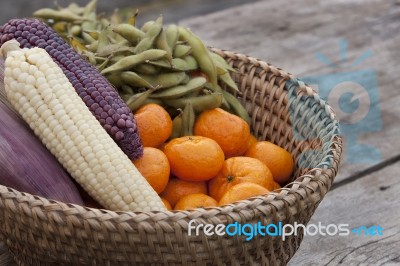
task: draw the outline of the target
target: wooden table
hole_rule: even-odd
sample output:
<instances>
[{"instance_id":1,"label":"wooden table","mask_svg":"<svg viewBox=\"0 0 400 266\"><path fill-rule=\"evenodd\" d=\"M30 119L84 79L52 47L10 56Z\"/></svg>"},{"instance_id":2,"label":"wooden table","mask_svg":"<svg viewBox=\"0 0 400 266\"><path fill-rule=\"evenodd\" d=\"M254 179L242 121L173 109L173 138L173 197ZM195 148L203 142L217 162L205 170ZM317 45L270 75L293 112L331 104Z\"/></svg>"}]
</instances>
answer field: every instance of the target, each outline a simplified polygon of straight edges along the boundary
<instances>
[{"instance_id":1,"label":"wooden table","mask_svg":"<svg viewBox=\"0 0 400 266\"><path fill-rule=\"evenodd\" d=\"M347 128L345 137L345 150L340 170L332 189L326 196L316 211L310 223L334 224L345 223L352 227L379 225L384 228L383 236L306 236L289 265L400 265L400 199L397 194L400 189L399 173L400 169L400 127L397 121L400 117L400 81L398 77L400 53L399 45L400 41L400 1L344 0L319 1L314 0L259 1L228 9L204 16L181 20L180 24L189 27L206 41L209 45L254 56L286 70L299 77L320 76L322 80L329 75L336 73L339 78L351 72L361 72L368 70L376 76L376 86L371 76L365 76L359 79L355 76L349 77L364 83L371 93L371 108L380 112L362 125ZM370 160L373 154L348 152L349 145L356 145L355 141L373 146L381 155L378 160ZM370 51L370 55L356 67L350 67L363 53ZM332 67L316 59L324 54L337 67ZM344 45L348 42L345 59L341 57L340 44ZM367 100L360 95L360 104ZM345 121L350 118L344 115L340 117ZM349 140L352 135L357 135L356 139Z\"/></svg>"},{"instance_id":2,"label":"wooden table","mask_svg":"<svg viewBox=\"0 0 400 266\"><path fill-rule=\"evenodd\" d=\"M204 40L208 45L254 56L286 70L299 77L319 76L319 80L323 81L331 75L335 74L340 78L347 78L354 83L361 84L370 94L357 94L359 107L369 99L374 115L357 126L347 126L344 137L345 147L342 163L333 187L317 209L310 223L335 224L345 223L352 227L379 225L384 228L383 236L356 236L352 233L348 236L306 236L296 254L288 265L400 265L400 225L400 200L397 195L400 185L399 176L400 144L398 136L400 132L397 119L400 119L400 81L398 77L400 53L399 47L400 39L400 0L335 0L327 1L307 0L297 1L293 0L279 1L265 0L267 1L248 1L239 6L228 7L217 12L183 19L169 20L189 27ZM379 154L379 158L373 158L373 153L363 151L361 144L369 144ZM9 254L3 253L0 257L0 265L12 265ZM365 51L367 56L355 66L351 66ZM352 119L351 115L340 114L340 118L345 122ZM153 10L154 14L163 13L163 10ZM354 107L355 102L345 101ZM347 106L337 105L345 110ZM332 64L327 61L322 55L326 56ZM359 152L352 151L357 148Z\"/></svg>"}]
</instances>

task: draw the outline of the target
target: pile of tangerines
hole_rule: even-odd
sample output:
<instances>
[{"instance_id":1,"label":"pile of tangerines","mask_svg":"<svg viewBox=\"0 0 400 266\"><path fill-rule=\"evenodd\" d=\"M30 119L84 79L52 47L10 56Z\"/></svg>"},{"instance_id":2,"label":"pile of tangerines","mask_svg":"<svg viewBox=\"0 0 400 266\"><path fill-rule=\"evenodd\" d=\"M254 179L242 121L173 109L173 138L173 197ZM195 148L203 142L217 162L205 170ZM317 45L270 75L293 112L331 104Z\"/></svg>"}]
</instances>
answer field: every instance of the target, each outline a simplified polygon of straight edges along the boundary
<instances>
[{"instance_id":1,"label":"pile of tangerines","mask_svg":"<svg viewBox=\"0 0 400 266\"><path fill-rule=\"evenodd\" d=\"M249 125L241 118L218 108L204 111L197 116L193 130L193 136L186 136L170 139L173 129L172 120L169 114L162 106L155 104L148 104L143 106L134 113L140 135L144 148L144 155L139 159L132 162L160 196L168 209L181 210L219 206L256 196L265 194L278 188L289 180L293 171L294 163L290 153L282 148L270 142L257 140L250 132Z\"/></svg>"}]
</instances>

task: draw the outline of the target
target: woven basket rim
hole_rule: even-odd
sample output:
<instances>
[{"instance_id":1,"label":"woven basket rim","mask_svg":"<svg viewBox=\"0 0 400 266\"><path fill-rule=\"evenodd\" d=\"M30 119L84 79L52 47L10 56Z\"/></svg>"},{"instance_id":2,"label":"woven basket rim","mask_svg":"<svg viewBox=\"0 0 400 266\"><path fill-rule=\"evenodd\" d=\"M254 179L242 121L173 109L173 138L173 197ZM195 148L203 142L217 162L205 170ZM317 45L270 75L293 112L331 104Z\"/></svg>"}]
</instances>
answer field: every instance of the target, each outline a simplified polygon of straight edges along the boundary
<instances>
[{"instance_id":1,"label":"woven basket rim","mask_svg":"<svg viewBox=\"0 0 400 266\"><path fill-rule=\"evenodd\" d=\"M311 169L282 188L272 191L267 194L240 201L227 205L216 207L201 208L197 209L182 211L171 210L159 211L138 212L126 211L113 211L105 209L99 209L45 198L41 196L29 194L6 186L0 185L0 191L6 190L10 193L14 194L16 198L21 200L21 202L28 201L35 199L52 205L53 207L47 211L59 211L53 205L59 205L61 210L66 206L77 209L79 213L85 215L88 213L95 212L107 213L114 217L121 215L150 217L154 216L158 216L160 220L167 218L173 220L178 220L188 216L193 217L200 217L209 211L215 215L216 211L220 214L226 214L232 212L240 212L241 209L251 206L255 207L262 202L267 203L272 203L276 206L289 202L293 194L308 195L311 191L316 192L322 186L330 188L338 169L338 163L327 169L317 168ZM298 81L293 75L281 69L259 59L239 53L221 49L210 47L211 51L224 55L231 58L240 58L261 67L263 69L283 78L285 82L292 81ZM341 136L337 133L334 137L330 150L341 156L341 148L337 148L334 144L338 143L341 144ZM316 96L315 99L320 99L316 91L300 81L298 85L310 96ZM337 121L336 115L330 106L321 99L321 105L325 105L325 109L330 118ZM325 183L318 179L314 178L314 172L322 172L329 177L329 182Z\"/></svg>"}]
</instances>

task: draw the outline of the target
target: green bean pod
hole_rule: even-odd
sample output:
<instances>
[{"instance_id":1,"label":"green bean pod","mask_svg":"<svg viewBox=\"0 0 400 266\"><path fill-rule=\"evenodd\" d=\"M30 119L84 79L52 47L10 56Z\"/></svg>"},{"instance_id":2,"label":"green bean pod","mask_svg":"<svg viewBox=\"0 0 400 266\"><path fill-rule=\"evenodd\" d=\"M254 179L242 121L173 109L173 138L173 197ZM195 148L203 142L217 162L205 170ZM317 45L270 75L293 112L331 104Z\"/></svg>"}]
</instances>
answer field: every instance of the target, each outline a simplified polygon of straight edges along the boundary
<instances>
[{"instance_id":1,"label":"green bean pod","mask_svg":"<svg viewBox=\"0 0 400 266\"><path fill-rule=\"evenodd\" d=\"M92 52L88 51L81 51L82 56L89 62L93 65L96 65L97 63L97 61L94 54Z\"/></svg>"},{"instance_id":2,"label":"green bean pod","mask_svg":"<svg viewBox=\"0 0 400 266\"><path fill-rule=\"evenodd\" d=\"M248 113L244 107L239 101L236 97L229 93L221 89L224 98L225 98L229 105L229 109L226 110L232 112L236 115L240 117L244 120L250 125L250 118Z\"/></svg>"},{"instance_id":3,"label":"green bean pod","mask_svg":"<svg viewBox=\"0 0 400 266\"><path fill-rule=\"evenodd\" d=\"M43 8L38 10L33 13L33 16L36 17L44 19L51 19L55 21L65 21L70 22L83 21L87 20L87 19L72 12L66 9L60 10L55 10L48 8Z\"/></svg>"},{"instance_id":4,"label":"green bean pod","mask_svg":"<svg viewBox=\"0 0 400 266\"><path fill-rule=\"evenodd\" d=\"M152 92L156 90L154 88L150 88L152 89L149 89L144 92L135 94L130 97L126 102L127 106L134 112L142 106L146 101Z\"/></svg>"},{"instance_id":5,"label":"green bean pod","mask_svg":"<svg viewBox=\"0 0 400 266\"><path fill-rule=\"evenodd\" d=\"M139 29L132 25L123 23L125 24L121 24L115 25L112 27L112 31L120 35L127 40L132 44L135 45L141 41L145 36L145 33Z\"/></svg>"},{"instance_id":6,"label":"green bean pod","mask_svg":"<svg viewBox=\"0 0 400 266\"><path fill-rule=\"evenodd\" d=\"M127 23L133 26L136 26L136 22L137 18L139 12L137 8L135 12L135 13L129 17Z\"/></svg>"},{"instance_id":7,"label":"green bean pod","mask_svg":"<svg viewBox=\"0 0 400 266\"><path fill-rule=\"evenodd\" d=\"M153 65L146 63L142 63L132 68L132 71L134 71L142 75L142 74L149 75L158 75L160 72L160 67L158 66ZM145 62L147 62L146 60Z\"/></svg>"},{"instance_id":8,"label":"green bean pod","mask_svg":"<svg viewBox=\"0 0 400 266\"><path fill-rule=\"evenodd\" d=\"M77 38L71 35L67 37L69 38L68 39L70 43L70 44L75 50L76 51L81 54L84 52L82 51L88 51L88 48L81 43Z\"/></svg>"},{"instance_id":9,"label":"green bean pod","mask_svg":"<svg viewBox=\"0 0 400 266\"><path fill-rule=\"evenodd\" d=\"M190 79L188 83L187 84L169 88L161 90L157 93L153 93L150 97L152 98L171 99L181 97L186 95L195 91L198 91L202 89L207 81L204 77L197 77Z\"/></svg>"},{"instance_id":10,"label":"green bean pod","mask_svg":"<svg viewBox=\"0 0 400 266\"><path fill-rule=\"evenodd\" d=\"M109 40L108 36L110 33L109 29L107 27L99 33L97 49L101 49L106 46L110 44L110 40Z\"/></svg>"},{"instance_id":11,"label":"green bean pod","mask_svg":"<svg viewBox=\"0 0 400 266\"><path fill-rule=\"evenodd\" d=\"M90 44L96 41L96 39L95 39L90 35L87 33L88 32L82 31L81 35L83 40L88 44ZM83 28L81 29L83 30Z\"/></svg>"},{"instance_id":12,"label":"green bean pod","mask_svg":"<svg viewBox=\"0 0 400 266\"><path fill-rule=\"evenodd\" d=\"M226 60L219 55L219 54L209 51L209 53L212 58L212 59L215 63L218 62L220 66L221 66L226 69L232 72L238 73L239 72L235 69L225 61Z\"/></svg>"},{"instance_id":13,"label":"green bean pod","mask_svg":"<svg viewBox=\"0 0 400 266\"><path fill-rule=\"evenodd\" d=\"M88 14L84 13L84 16L87 20L83 22L82 22L81 26L83 31L92 31L96 30L96 24L97 26L96 19L96 14L94 10L93 12L89 13Z\"/></svg>"},{"instance_id":14,"label":"green bean pod","mask_svg":"<svg viewBox=\"0 0 400 266\"><path fill-rule=\"evenodd\" d=\"M133 53L133 48L125 45L117 44L110 44L97 50L96 55L101 57L113 55L119 53L126 52Z\"/></svg>"},{"instance_id":15,"label":"green bean pod","mask_svg":"<svg viewBox=\"0 0 400 266\"><path fill-rule=\"evenodd\" d=\"M117 88L121 88L124 84L125 85L122 79L121 78L119 73L112 73L107 75L106 76L107 80L115 87Z\"/></svg>"},{"instance_id":16,"label":"green bean pod","mask_svg":"<svg viewBox=\"0 0 400 266\"><path fill-rule=\"evenodd\" d=\"M146 33L147 33L150 28L155 22L156 21L151 20L146 22L145 22L142 27L141 30Z\"/></svg>"},{"instance_id":17,"label":"green bean pod","mask_svg":"<svg viewBox=\"0 0 400 266\"><path fill-rule=\"evenodd\" d=\"M191 46L187 45L180 44L176 45L174 50L173 55L176 58L180 58L184 57L188 55L192 52L192 50Z\"/></svg>"},{"instance_id":18,"label":"green bean pod","mask_svg":"<svg viewBox=\"0 0 400 266\"><path fill-rule=\"evenodd\" d=\"M126 98L127 97L129 97L125 100L127 101L131 96L135 94L135 93L132 87L127 85L122 85L120 88L120 90Z\"/></svg>"},{"instance_id":19,"label":"green bean pod","mask_svg":"<svg viewBox=\"0 0 400 266\"><path fill-rule=\"evenodd\" d=\"M203 111L215 108L220 107L223 98L221 93L213 93L211 94L185 98L171 99L166 99L162 101L166 104L175 108L184 108L187 103L191 101L193 108L196 113L199 113Z\"/></svg>"},{"instance_id":20,"label":"green bean pod","mask_svg":"<svg viewBox=\"0 0 400 266\"><path fill-rule=\"evenodd\" d=\"M187 76L188 75L184 72L174 72L170 73L162 73L156 76L142 75L143 78L155 86L158 86L164 88L172 87L177 85L181 83Z\"/></svg>"},{"instance_id":21,"label":"green bean pod","mask_svg":"<svg viewBox=\"0 0 400 266\"><path fill-rule=\"evenodd\" d=\"M72 25L68 31L70 35L76 36L80 36L82 32L82 29L80 25L73 25L73 27Z\"/></svg>"},{"instance_id":22,"label":"green bean pod","mask_svg":"<svg viewBox=\"0 0 400 266\"><path fill-rule=\"evenodd\" d=\"M152 84L151 84L136 73L131 71L125 71L127 72L123 72L119 75L122 80L131 86L136 87L142 87L149 88L154 88Z\"/></svg>"},{"instance_id":23,"label":"green bean pod","mask_svg":"<svg viewBox=\"0 0 400 266\"><path fill-rule=\"evenodd\" d=\"M152 49L144 51L142 53L129 56L123 58L114 64L101 71L102 74L105 74L117 71L121 71L126 70L132 68L132 67L144 62L147 60L156 60L165 56L166 54L167 53L163 50L155 49Z\"/></svg>"},{"instance_id":24,"label":"green bean pod","mask_svg":"<svg viewBox=\"0 0 400 266\"><path fill-rule=\"evenodd\" d=\"M136 45L135 49L135 53L137 54L149 49L152 47L155 41L159 35L162 31L162 23L163 19L161 15L155 22L150 25L147 32L145 32L145 37Z\"/></svg>"},{"instance_id":25,"label":"green bean pod","mask_svg":"<svg viewBox=\"0 0 400 266\"><path fill-rule=\"evenodd\" d=\"M210 81L213 86L217 86L218 85L216 68L207 48L201 40L188 29L181 27L179 29L180 36L183 40L188 42L188 43L192 48L192 55L198 63L200 69L203 73L207 75Z\"/></svg>"},{"instance_id":26,"label":"green bean pod","mask_svg":"<svg viewBox=\"0 0 400 266\"><path fill-rule=\"evenodd\" d=\"M182 58L186 63L188 68L191 69L195 70L199 68L198 64L196 60L193 56L189 55Z\"/></svg>"},{"instance_id":27,"label":"green bean pod","mask_svg":"<svg viewBox=\"0 0 400 266\"><path fill-rule=\"evenodd\" d=\"M164 30L161 30L160 34L158 36L155 41L155 44L156 48L166 51L166 59L170 62L172 62L173 57L172 56L172 50L169 46L166 38L166 34Z\"/></svg>"},{"instance_id":28,"label":"green bean pod","mask_svg":"<svg viewBox=\"0 0 400 266\"><path fill-rule=\"evenodd\" d=\"M185 61L184 59L178 58L173 58L171 62L167 61L169 60L162 59L154 61L146 61L146 63L157 66L167 69L171 71L189 71L196 70L198 66L197 67L197 63L194 63L190 61Z\"/></svg>"},{"instance_id":29,"label":"green bean pod","mask_svg":"<svg viewBox=\"0 0 400 266\"><path fill-rule=\"evenodd\" d=\"M110 58L112 57L107 57L101 64L96 66L96 68L98 71L102 71L108 64L110 62ZM97 65L97 61L98 61L96 58L96 63Z\"/></svg>"},{"instance_id":30,"label":"green bean pod","mask_svg":"<svg viewBox=\"0 0 400 266\"><path fill-rule=\"evenodd\" d=\"M179 109L180 113L176 116L174 118L172 121L172 124L173 128L172 133L170 137L170 139L172 139L176 138L181 137L181 135L183 124L182 117L183 115L182 110Z\"/></svg>"},{"instance_id":31,"label":"green bean pod","mask_svg":"<svg viewBox=\"0 0 400 266\"><path fill-rule=\"evenodd\" d=\"M97 40L93 42L88 45L86 45L87 49L92 52L94 53L97 52L98 48L99 41Z\"/></svg>"},{"instance_id":32,"label":"green bean pod","mask_svg":"<svg viewBox=\"0 0 400 266\"><path fill-rule=\"evenodd\" d=\"M195 121L195 114L192 102L190 101L187 101L183 110L182 119L182 123L181 136L192 136L193 134L193 129Z\"/></svg>"},{"instance_id":33,"label":"green bean pod","mask_svg":"<svg viewBox=\"0 0 400 266\"><path fill-rule=\"evenodd\" d=\"M96 14L97 0L92 0L84 7L83 16L86 17L90 17L94 14Z\"/></svg>"},{"instance_id":34,"label":"green bean pod","mask_svg":"<svg viewBox=\"0 0 400 266\"><path fill-rule=\"evenodd\" d=\"M168 25L165 31L166 35L167 43L171 50L172 51L173 51L175 47L178 40L179 35L179 31L177 26L173 24L169 25Z\"/></svg>"},{"instance_id":35,"label":"green bean pod","mask_svg":"<svg viewBox=\"0 0 400 266\"><path fill-rule=\"evenodd\" d=\"M218 79L222 81L229 87L235 91L239 93L240 93L239 89L238 89L237 85L233 80L229 73L227 71L226 73L218 76Z\"/></svg>"}]
</instances>

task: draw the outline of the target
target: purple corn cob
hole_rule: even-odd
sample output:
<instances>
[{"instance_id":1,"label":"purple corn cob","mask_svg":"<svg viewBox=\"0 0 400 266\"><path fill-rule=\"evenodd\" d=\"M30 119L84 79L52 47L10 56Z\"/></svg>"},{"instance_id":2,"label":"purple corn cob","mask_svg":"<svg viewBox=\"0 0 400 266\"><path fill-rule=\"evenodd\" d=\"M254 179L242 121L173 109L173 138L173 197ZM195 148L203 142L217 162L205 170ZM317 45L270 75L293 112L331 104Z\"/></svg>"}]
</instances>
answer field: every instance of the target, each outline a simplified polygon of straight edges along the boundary
<instances>
[{"instance_id":1,"label":"purple corn cob","mask_svg":"<svg viewBox=\"0 0 400 266\"><path fill-rule=\"evenodd\" d=\"M28 48L37 47L45 49L47 52L60 67L86 105L99 122L112 137L128 157L133 160L139 158L143 153L143 147L137 129L136 122L130 109L121 98L115 88L89 63L84 59L69 45L50 27L44 23L36 19L13 19L0 27L0 45L9 40L14 39L20 43L21 48Z\"/></svg>"}]
</instances>

